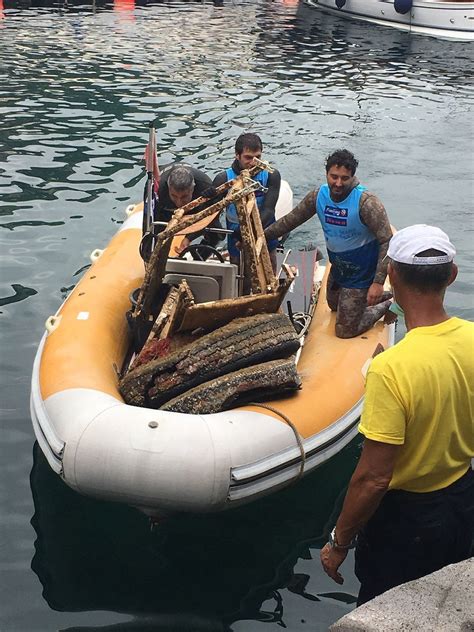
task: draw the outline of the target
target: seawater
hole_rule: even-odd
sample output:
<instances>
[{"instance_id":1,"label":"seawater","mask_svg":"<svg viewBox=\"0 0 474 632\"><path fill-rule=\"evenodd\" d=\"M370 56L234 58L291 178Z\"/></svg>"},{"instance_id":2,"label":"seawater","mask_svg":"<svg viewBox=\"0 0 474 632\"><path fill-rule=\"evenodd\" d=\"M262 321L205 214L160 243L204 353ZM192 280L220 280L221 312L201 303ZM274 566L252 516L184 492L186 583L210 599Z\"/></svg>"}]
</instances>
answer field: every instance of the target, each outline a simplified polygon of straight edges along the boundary
<instances>
[{"instance_id":1,"label":"seawater","mask_svg":"<svg viewBox=\"0 0 474 632\"><path fill-rule=\"evenodd\" d=\"M64 486L52 472L36 446L29 416L29 382L34 354L46 319L69 293L88 264L89 252L105 245L124 219L125 206L140 199L143 191L143 155L148 123L156 118L160 161L185 160L213 175L231 163L236 135L253 130L264 138L264 155L291 184L296 201L323 180L325 155L343 146L357 154L360 180L382 199L395 226L432 222L448 232L456 246L460 275L446 297L450 313L473 320L472 117L472 45L419 36L331 16L293 1L154 2L136 5L132 1L118 0L113 4L19 3L5 0L0 11L0 236L2 248L0 301L2 431L0 439L1 548L2 593L0 609L0 629L5 630L270 630L322 630L353 607L358 588L350 558L342 569L347 581L342 588L331 582L319 568L319 551L332 524L361 446L358 439L322 468L297 485L247 507L221 515L174 517L150 530L146 518L133 509L81 497ZM295 249L310 241L323 244L320 228L313 219L290 237L288 244Z\"/></svg>"}]
</instances>

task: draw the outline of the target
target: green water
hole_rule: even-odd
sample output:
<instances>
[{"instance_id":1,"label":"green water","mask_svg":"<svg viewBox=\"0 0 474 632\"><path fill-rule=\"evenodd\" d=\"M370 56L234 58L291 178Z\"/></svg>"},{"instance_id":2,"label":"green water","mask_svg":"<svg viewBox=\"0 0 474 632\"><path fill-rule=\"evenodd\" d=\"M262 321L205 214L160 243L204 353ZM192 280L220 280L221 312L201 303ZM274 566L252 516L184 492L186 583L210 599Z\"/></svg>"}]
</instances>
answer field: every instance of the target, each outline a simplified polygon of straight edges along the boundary
<instances>
[{"instance_id":1,"label":"green water","mask_svg":"<svg viewBox=\"0 0 474 632\"><path fill-rule=\"evenodd\" d=\"M150 119L157 118L160 162L183 159L213 175L230 164L234 139L243 131L255 131L263 137L266 156L292 185L296 201L322 180L325 155L343 145L353 150L360 161L361 181L382 198L396 227L424 221L442 226L456 245L461 274L446 298L450 312L473 320L472 203L472 47L326 16L292 1L176 2L82 6L58 4L18 9L5 1L0 20L0 101L1 377L2 431L0 438L0 567L1 573L0 630L172 630L322 630L351 609L358 587L350 560L344 565L345 585L339 588L320 569L318 554L358 455L358 441L302 482L268 499L223 515L174 517L150 532L146 518L132 509L79 497L54 476L35 446L29 413L29 382L34 354L46 321L81 276L92 250L104 246L123 220L126 205L141 198L143 187L142 157ZM293 247L322 241L319 226L312 220L287 242Z\"/></svg>"}]
</instances>

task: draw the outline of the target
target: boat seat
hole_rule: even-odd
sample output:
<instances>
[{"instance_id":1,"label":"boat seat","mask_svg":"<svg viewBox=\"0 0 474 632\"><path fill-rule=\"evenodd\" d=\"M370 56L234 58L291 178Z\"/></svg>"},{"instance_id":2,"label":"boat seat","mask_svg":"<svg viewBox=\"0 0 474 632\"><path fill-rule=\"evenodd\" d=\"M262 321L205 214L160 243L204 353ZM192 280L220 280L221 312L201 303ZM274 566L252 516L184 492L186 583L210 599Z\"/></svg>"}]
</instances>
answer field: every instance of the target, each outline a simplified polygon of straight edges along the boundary
<instances>
[{"instance_id":1,"label":"boat seat","mask_svg":"<svg viewBox=\"0 0 474 632\"><path fill-rule=\"evenodd\" d=\"M238 295L237 272L237 266L229 263L222 263L218 261L193 261L177 258L169 258L167 262L166 271L163 281L170 284L178 284L181 280L185 279L194 295L196 303L200 303L224 299L234 298Z\"/></svg>"}]
</instances>

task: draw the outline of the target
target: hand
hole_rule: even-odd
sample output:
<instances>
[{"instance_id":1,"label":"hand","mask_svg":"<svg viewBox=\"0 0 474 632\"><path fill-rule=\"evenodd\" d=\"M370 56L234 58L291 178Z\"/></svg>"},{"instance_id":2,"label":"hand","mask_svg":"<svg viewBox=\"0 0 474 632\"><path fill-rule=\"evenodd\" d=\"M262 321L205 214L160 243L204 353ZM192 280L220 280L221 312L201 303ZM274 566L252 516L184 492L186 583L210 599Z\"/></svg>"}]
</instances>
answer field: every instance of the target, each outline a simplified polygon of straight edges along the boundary
<instances>
[{"instance_id":1,"label":"hand","mask_svg":"<svg viewBox=\"0 0 474 632\"><path fill-rule=\"evenodd\" d=\"M205 189L205 190L201 192L201 197L207 198L207 199L211 198L216 197L218 193L215 187L214 186L210 186Z\"/></svg>"},{"instance_id":2,"label":"hand","mask_svg":"<svg viewBox=\"0 0 474 632\"><path fill-rule=\"evenodd\" d=\"M383 294L383 285L375 282L368 288L367 295L367 305L372 306L377 304L380 300Z\"/></svg>"},{"instance_id":3,"label":"hand","mask_svg":"<svg viewBox=\"0 0 474 632\"><path fill-rule=\"evenodd\" d=\"M335 548L328 543L321 550L320 555L321 563L325 572L337 583L342 586L344 580L342 576L338 571L340 566L347 556L347 549Z\"/></svg>"},{"instance_id":4,"label":"hand","mask_svg":"<svg viewBox=\"0 0 474 632\"><path fill-rule=\"evenodd\" d=\"M175 247L175 251L179 254L185 250L191 243L191 241L186 237L185 236L179 245L180 246Z\"/></svg>"}]
</instances>

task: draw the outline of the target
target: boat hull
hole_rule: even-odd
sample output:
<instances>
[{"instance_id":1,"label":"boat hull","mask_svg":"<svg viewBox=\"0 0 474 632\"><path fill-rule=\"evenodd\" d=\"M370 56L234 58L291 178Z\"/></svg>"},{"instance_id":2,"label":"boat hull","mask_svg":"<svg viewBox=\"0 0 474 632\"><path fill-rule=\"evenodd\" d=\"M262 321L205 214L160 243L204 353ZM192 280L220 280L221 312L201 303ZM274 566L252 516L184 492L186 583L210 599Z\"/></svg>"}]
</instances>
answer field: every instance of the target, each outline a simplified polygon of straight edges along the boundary
<instances>
[{"instance_id":1,"label":"boat hull","mask_svg":"<svg viewBox=\"0 0 474 632\"><path fill-rule=\"evenodd\" d=\"M474 41L474 2L426 0L414 0L412 9L403 15L395 11L394 0L347 0L344 6L338 10L334 0L304 0L307 4L344 17L362 20L416 33L451 39Z\"/></svg>"},{"instance_id":2,"label":"boat hull","mask_svg":"<svg viewBox=\"0 0 474 632\"><path fill-rule=\"evenodd\" d=\"M51 467L69 486L83 494L136 506L152 517L172 512L202 512L217 511L248 502L281 488L333 456L355 437L363 399L365 371L376 348L393 344L393 328L379 323L364 335L352 340L337 339L334 334L334 314L328 309L322 289L298 364L303 386L295 395L268 403L273 410L256 405L208 415L181 414L131 406L124 403L118 390L117 368L121 367L130 342L128 328L124 315L129 306L129 295L143 281L144 265L138 254L142 217L139 207L135 207L119 231L93 264L55 315L47 320L47 328L37 352L32 375L31 414L37 440ZM309 266L308 257L301 259L301 275L308 287L321 284L323 268Z\"/></svg>"}]
</instances>

